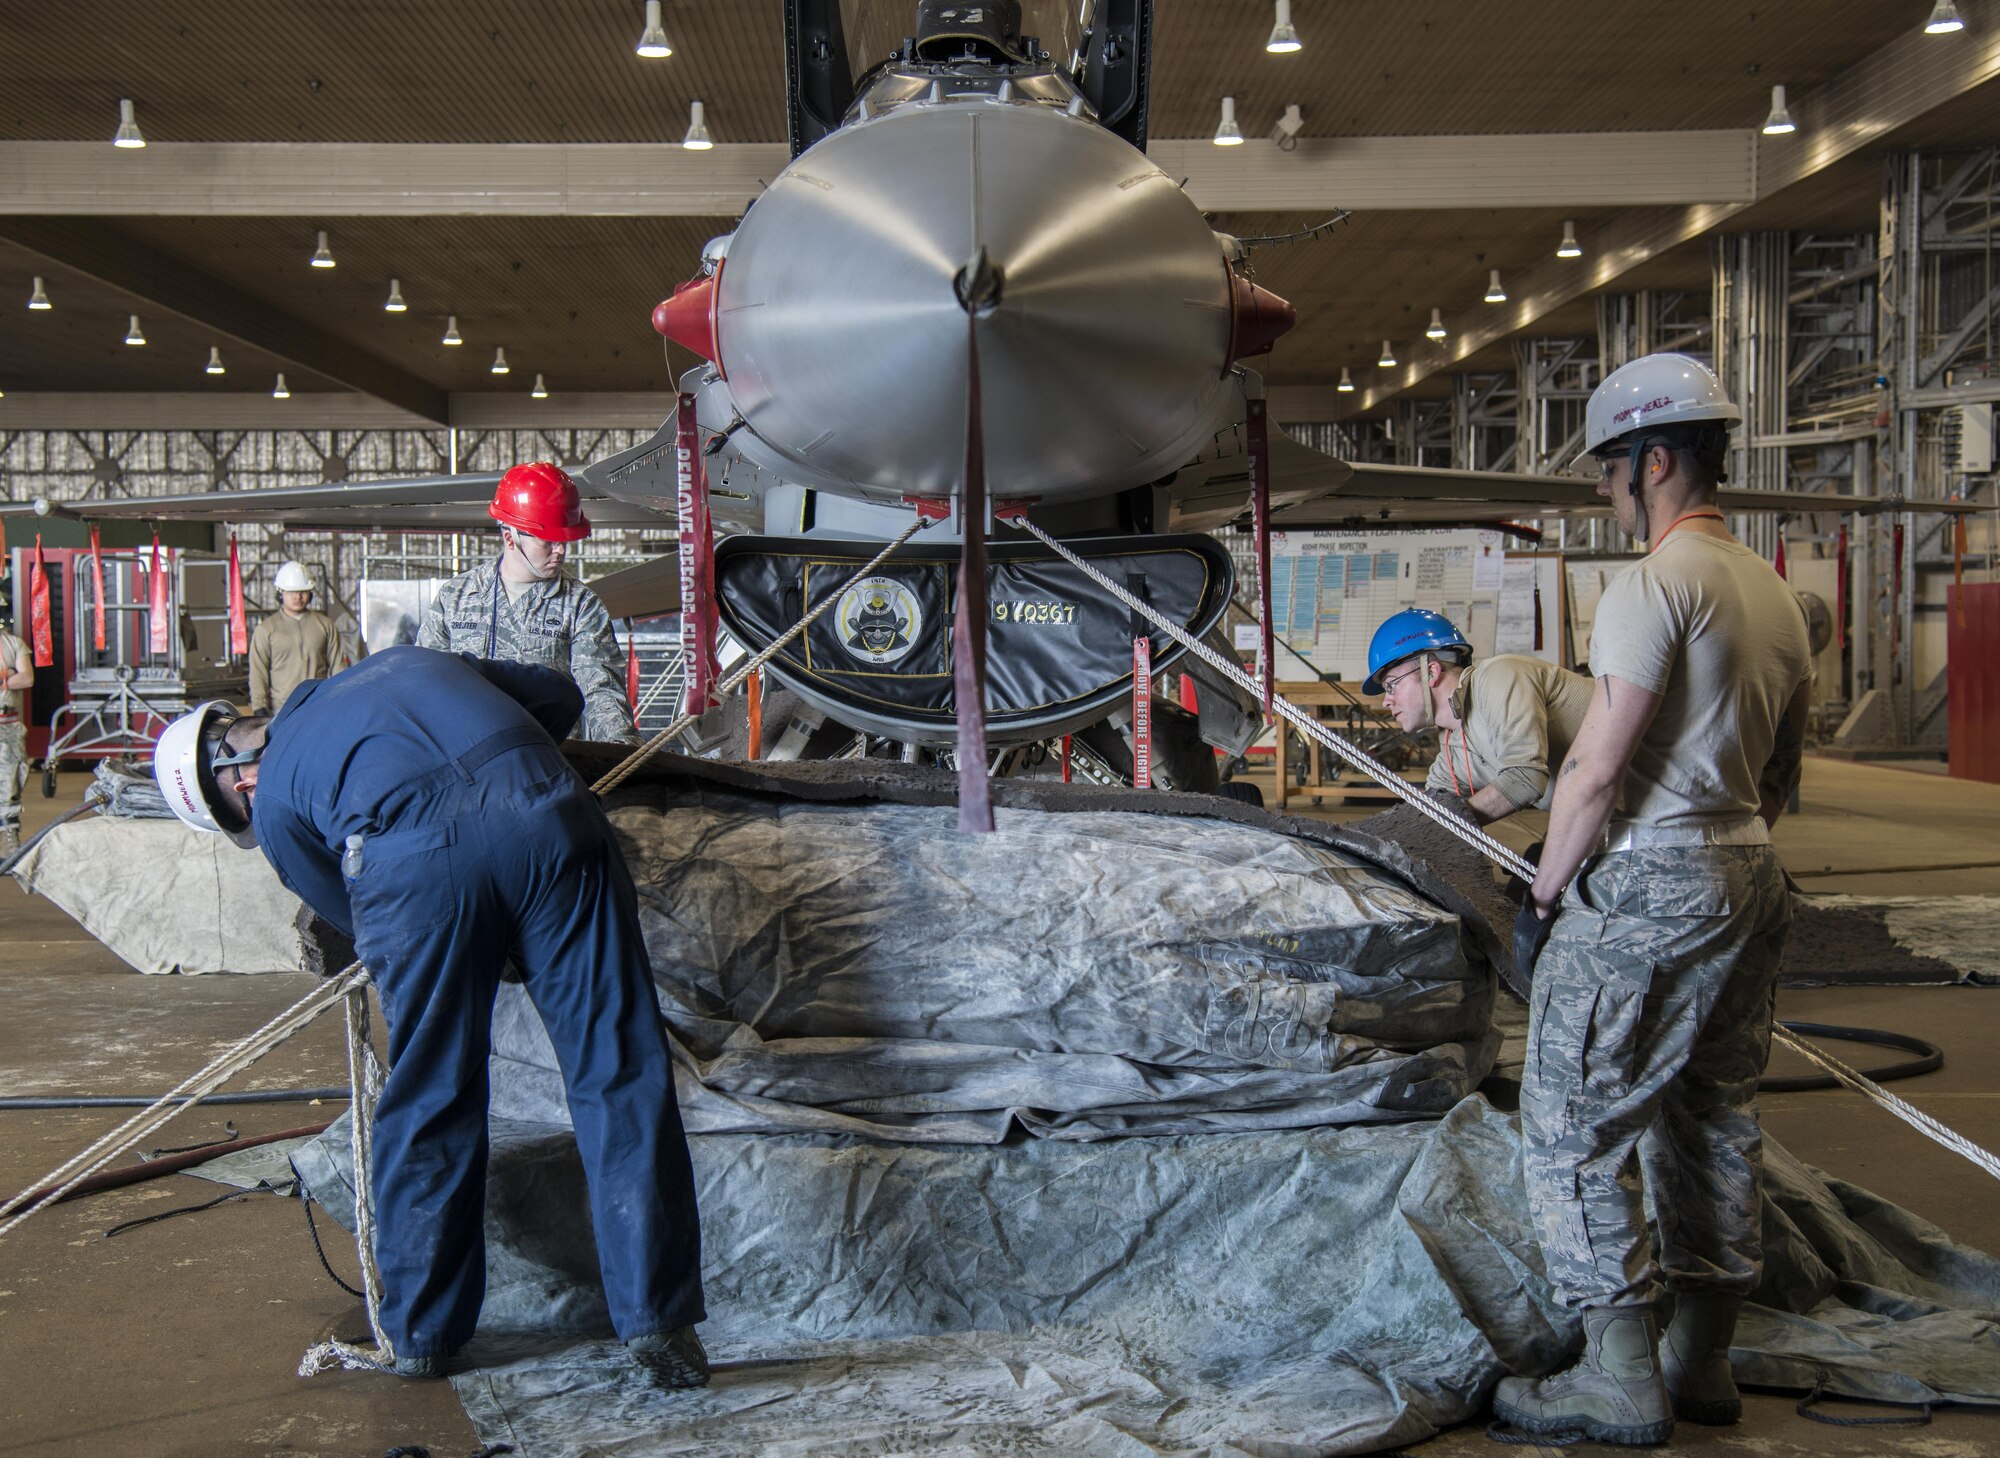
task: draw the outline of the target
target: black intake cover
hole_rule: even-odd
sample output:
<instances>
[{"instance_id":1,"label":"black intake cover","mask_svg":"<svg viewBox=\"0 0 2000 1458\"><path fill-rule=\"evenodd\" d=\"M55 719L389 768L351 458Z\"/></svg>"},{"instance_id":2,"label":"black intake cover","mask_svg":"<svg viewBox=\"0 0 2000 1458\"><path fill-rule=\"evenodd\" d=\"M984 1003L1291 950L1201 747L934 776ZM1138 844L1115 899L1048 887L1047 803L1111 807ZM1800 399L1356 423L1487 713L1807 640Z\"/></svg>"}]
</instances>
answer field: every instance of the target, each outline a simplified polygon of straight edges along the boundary
<instances>
[{"instance_id":1,"label":"black intake cover","mask_svg":"<svg viewBox=\"0 0 2000 1458\"><path fill-rule=\"evenodd\" d=\"M961 550L956 542L911 543L854 589L841 594L842 584L881 549L879 543L736 536L717 544L717 592L723 623L752 652L762 649L830 595L842 599L768 665L778 678L847 723L934 743L950 741L955 725L950 626ZM1039 542L988 542L987 707L988 730L1017 742L1092 723L1131 691L1133 614ZM1227 551L1207 535L1089 538L1067 544L1094 566L1198 637L1218 619L1230 599L1234 573ZM1185 650L1156 633L1151 635L1154 668L1165 668Z\"/></svg>"}]
</instances>

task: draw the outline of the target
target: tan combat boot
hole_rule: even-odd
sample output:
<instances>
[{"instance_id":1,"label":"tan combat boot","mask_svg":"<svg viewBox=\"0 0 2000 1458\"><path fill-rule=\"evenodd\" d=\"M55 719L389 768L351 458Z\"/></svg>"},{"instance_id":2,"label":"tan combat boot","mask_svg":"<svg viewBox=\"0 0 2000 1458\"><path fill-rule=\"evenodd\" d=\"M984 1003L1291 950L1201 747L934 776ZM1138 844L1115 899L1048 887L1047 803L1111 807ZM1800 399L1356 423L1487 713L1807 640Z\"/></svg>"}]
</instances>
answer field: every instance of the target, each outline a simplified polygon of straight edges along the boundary
<instances>
[{"instance_id":1,"label":"tan combat boot","mask_svg":"<svg viewBox=\"0 0 2000 1458\"><path fill-rule=\"evenodd\" d=\"M1660 1345L1661 1364L1675 1415L1680 1419L1704 1425L1726 1425L1741 1421L1742 1403L1731 1369L1729 1353L1742 1297L1684 1292L1677 1296L1674 1312Z\"/></svg>"},{"instance_id":2,"label":"tan combat boot","mask_svg":"<svg viewBox=\"0 0 2000 1458\"><path fill-rule=\"evenodd\" d=\"M1495 1416L1522 1432L1544 1438L1578 1437L1614 1445L1647 1446L1665 1443L1673 1434L1674 1416L1660 1368L1655 1321L1650 1306L1591 1308L1582 1312L1586 1347L1577 1365L1542 1380L1509 1376L1500 1382L1493 1401Z\"/></svg>"}]
</instances>

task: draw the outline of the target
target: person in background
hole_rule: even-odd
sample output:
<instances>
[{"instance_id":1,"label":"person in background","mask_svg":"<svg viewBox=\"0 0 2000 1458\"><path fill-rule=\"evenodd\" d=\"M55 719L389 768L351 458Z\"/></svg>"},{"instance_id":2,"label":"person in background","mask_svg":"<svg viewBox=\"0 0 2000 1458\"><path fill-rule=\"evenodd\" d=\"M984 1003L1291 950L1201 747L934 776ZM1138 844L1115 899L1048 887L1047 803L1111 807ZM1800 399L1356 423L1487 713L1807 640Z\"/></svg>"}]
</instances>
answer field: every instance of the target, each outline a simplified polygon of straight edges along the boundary
<instances>
[{"instance_id":1,"label":"person in background","mask_svg":"<svg viewBox=\"0 0 2000 1458\"><path fill-rule=\"evenodd\" d=\"M0 626L0 856L10 855L18 849L22 791L27 775L27 764L23 691L32 686L35 676L32 653L28 642Z\"/></svg>"},{"instance_id":2,"label":"person in background","mask_svg":"<svg viewBox=\"0 0 2000 1458\"><path fill-rule=\"evenodd\" d=\"M310 607L314 583L302 563L290 559L281 565L274 579L281 609L263 618L252 637L249 650L250 711L259 714L275 714L302 682L327 678L347 663L337 628L327 615Z\"/></svg>"}]
</instances>

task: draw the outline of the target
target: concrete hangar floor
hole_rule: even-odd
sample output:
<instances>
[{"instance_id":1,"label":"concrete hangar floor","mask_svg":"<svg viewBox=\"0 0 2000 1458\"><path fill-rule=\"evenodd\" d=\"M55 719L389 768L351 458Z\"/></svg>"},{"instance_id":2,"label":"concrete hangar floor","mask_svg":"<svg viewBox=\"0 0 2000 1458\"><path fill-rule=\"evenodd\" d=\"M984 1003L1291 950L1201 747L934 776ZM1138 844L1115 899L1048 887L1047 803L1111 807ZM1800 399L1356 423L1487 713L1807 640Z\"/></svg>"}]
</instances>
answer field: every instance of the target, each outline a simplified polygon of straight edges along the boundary
<instances>
[{"instance_id":1,"label":"concrete hangar floor","mask_svg":"<svg viewBox=\"0 0 2000 1458\"><path fill-rule=\"evenodd\" d=\"M214 1197L216 1185L173 1177L57 1207L12 1234L0 1271L0 1455L359 1455L417 1443L438 1455L472 1453L479 1443L451 1388L337 1371L306 1382L293 1376L300 1351L324 1334L363 1335L361 1309L318 1268L297 1202L256 1197L104 1239L121 1222ZM0 1087L9 1093L159 1090L191 1071L223 1040L254 1026L302 993L306 976L151 978L134 975L60 911L10 884L0 887ZM1808 760L1801 814L1777 835L1787 864L1808 891L1893 895L2000 895L2000 789L1901 769ZM1891 1198L1978 1249L2000 1250L2000 1203L1981 1172L1844 1092L1771 1095L1762 1102L1767 1129L1804 1161ZM1989 1148L2000 1145L2000 1080L1989 1051L2000 1038L2000 989L1957 987L1787 989L1779 1003L1782 1017L1898 1029L1939 1042L1948 1059L1942 1072L1898 1086L1907 1098ZM1799 1420L1792 1396L1753 1394L1738 1429L1680 1428L1672 1451L1967 1458L2000 1450L2000 1415L1945 1409L1925 1428L1832 1428ZM0 1186L16 1191L107 1127L103 1111L0 1112ZM323 1019L249 1076L250 1086L331 1086L344 1082L346 1064L337 1019ZM281 1105L197 1111L162 1136L173 1145L220 1137L225 1116L247 1135L315 1122L335 1111ZM1481 1427L1467 1426L1405 1451L1442 1455L1491 1452ZM81 776L67 776L56 800L28 800L29 832L82 792ZM336 1268L352 1276L352 1246L334 1229L327 1250ZM1529 820L1504 835L1524 847L1540 828Z\"/></svg>"}]
</instances>

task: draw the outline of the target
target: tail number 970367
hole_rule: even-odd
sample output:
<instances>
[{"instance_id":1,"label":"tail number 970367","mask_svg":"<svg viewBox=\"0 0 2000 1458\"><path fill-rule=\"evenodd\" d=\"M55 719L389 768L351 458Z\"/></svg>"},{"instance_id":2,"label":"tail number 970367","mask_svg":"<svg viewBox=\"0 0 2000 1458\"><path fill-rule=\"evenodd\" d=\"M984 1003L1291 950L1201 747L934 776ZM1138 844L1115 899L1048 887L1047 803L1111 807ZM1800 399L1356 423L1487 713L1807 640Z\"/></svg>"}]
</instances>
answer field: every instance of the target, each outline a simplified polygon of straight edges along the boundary
<instances>
[{"instance_id":1,"label":"tail number 970367","mask_svg":"<svg viewBox=\"0 0 2000 1458\"><path fill-rule=\"evenodd\" d=\"M994 603L995 621L1003 623L1042 624L1069 624L1075 621L1077 610L1075 603L1011 600Z\"/></svg>"}]
</instances>

